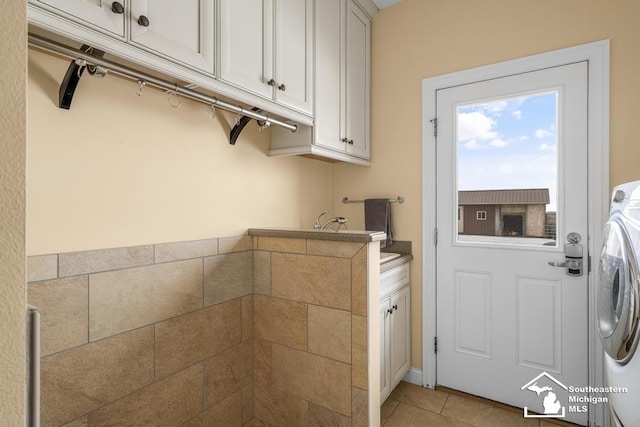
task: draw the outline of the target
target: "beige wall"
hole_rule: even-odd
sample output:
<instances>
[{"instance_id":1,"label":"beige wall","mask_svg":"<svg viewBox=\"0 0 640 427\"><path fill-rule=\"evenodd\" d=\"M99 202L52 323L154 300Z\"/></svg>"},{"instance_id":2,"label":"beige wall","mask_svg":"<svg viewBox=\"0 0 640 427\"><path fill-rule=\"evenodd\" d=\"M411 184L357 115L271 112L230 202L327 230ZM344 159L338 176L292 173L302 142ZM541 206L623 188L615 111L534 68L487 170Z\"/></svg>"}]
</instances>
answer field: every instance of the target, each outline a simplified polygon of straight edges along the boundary
<instances>
[{"instance_id":1,"label":"beige wall","mask_svg":"<svg viewBox=\"0 0 640 427\"><path fill-rule=\"evenodd\" d=\"M25 413L25 325L26 303L25 266L25 160L26 130L26 38L25 1L11 0L3 3L3 10L0 16L0 38L3 42L0 57L0 67L3 71L3 77L0 81L0 92L3 96L2 109L0 116L0 289L2 296L0 300L0 385L0 418L2 424L15 426L24 425Z\"/></svg>"},{"instance_id":2,"label":"beige wall","mask_svg":"<svg viewBox=\"0 0 640 427\"><path fill-rule=\"evenodd\" d=\"M57 109L59 86L70 61L29 49L29 121L27 215L27 251L31 255L197 239L242 234L250 227L311 227L318 213L332 208L333 164L298 157L268 158L269 132L259 133L255 121L248 125L234 147L228 143L228 132L235 119L234 115L218 111L215 119L209 118L209 106L182 98L180 109L173 109L162 91L147 86L139 98L137 82L111 75L101 79L86 75L81 79L70 110Z\"/></svg>"},{"instance_id":3,"label":"beige wall","mask_svg":"<svg viewBox=\"0 0 640 427\"><path fill-rule=\"evenodd\" d=\"M614 3L597 0L544 0L537 2L446 0L407 0L379 12L373 24L372 165L371 169L299 158L267 159L268 138L251 125L234 148L228 145L222 124L207 118L206 106L183 100L180 110L172 110L162 93L147 88L141 98L136 97L136 84L109 76L104 80L83 77L70 112L55 108L59 82L69 62L30 52L29 77L28 251L30 255L167 241L188 240L220 235L233 235L252 226L311 226L314 215L333 206L335 213L348 216L350 228L363 228L362 206L340 204L341 197L406 196L406 203L393 206L396 239L413 241L415 260L412 267L413 284L412 367L422 368L421 198L421 79L597 40L611 39L611 185L640 178L636 160L640 154L640 144L635 144L635 113L640 110L640 57L637 53L640 42L640 30L635 21L640 12L640 4L634 0L618 0Z\"/></svg>"},{"instance_id":4,"label":"beige wall","mask_svg":"<svg viewBox=\"0 0 640 427\"><path fill-rule=\"evenodd\" d=\"M422 368L422 279L421 258L423 254L421 218L422 202L421 189L422 124L421 79L502 61L604 39L611 40L611 185L640 178L640 170L637 160L640 156L640 144L636 143L636 115L640 108L640 55L640 28L636 22L640 12L640 3L634 0L607 2L599 0L545 0L533 2L498 0L406 0L383 10L376 15L373 26L372 113L372 159L374 166L367 170L341 164L335 168L336 206L342 196L360 197L404 195L406 202L393 208L397 239L413 241L415 260L412 267L412 367ZM354 206L348 205L336 210L349 216L352 224L361 213Z\"/></svg>"}]
</instances>

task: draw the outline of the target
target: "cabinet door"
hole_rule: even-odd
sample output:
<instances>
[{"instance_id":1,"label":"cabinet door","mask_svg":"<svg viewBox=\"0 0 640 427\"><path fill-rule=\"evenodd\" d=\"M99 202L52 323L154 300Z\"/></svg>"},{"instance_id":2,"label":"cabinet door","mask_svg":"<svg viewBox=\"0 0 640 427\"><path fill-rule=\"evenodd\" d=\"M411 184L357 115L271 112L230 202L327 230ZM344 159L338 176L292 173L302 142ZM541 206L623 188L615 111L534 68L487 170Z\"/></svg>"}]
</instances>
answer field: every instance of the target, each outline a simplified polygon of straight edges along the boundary
<instances>
[{"instance_id":1,"label":"cabinet door","mask_svg":"<svg viewBox=\"0 0 640 427\"><path fill-rule=\"evenodd\" d=\"M389 355L389 348L390 342L389 331L389 299L387 299L382 301L380 305L380 395L381 393L380 401L381 405L391 393Z\"/></svg>"},{"instance_id":2,"label":"cabinet door","mask_svg":"<svg viewBox=\"0 0 640 427\"><path fill-rule=\"evenodd\" d=\"M393 311L390 316L390 356L391 386L393 388L404 378L410 367L410 324L411 320L410 315L410 287L408 286L390 298L390 307Z\"/></svg>"},{"instance_id":3,"label":"cabinet door","mask_svg":"<svg viewBox=\"0 0 640 427\"><path fill-rule=\"evenodd\" d=\"M310 114L312 110L312 85L313 69L312 59L313 47L312 43L313 29L313 6L314 0L275 0L275 43L274 47L275 79L275 101L281 104Z\"/></svg>"},{"instance_id":4,"label":"cabinet door","mask_svg":"<svg viewBox=\"0 0 640 427\"><path fill-rule=\"evenodd\" d=\"M273 98L273 87L268 84L271 79L275 80L272 62L273 54L272 50L273 40L273 5L272 0L220 0L220 79L267 98Z\"/></svg>"},{"instance_id":5,"label":"cabinet door","mask_svg":"<svg viewBox=\"0 0 640 427\"><path fill-rule=\"evenodd\" d=\"M49 9L53 9L59 14L64 14L73 20L97 29L108 34L124 37L124 25L125 13L113 12L112 7L114 1L106 0L78 0L74 1L64 0L30 0L29 2L35 5ZM124 0L120 0L120 5L124 6Z\"/></svg>"},{"instance_id":6,"label":"cabinet door","mask_svg":"<svg viewBox=\"0 0 640 427\"><path fill-rule=\"evenodd\" d=\"M344 46L345 4L344 0L316 0L315 5L315 53L316 57L315 66L315 144L340 151L345 151L345 143L341 141L341 115L344 110L341 94L341 83L343 79L344 63L343 59L345 52Z\"/></svg>"},{"instance_id":7,"label":"cabinet door","mask_svg":"<svg viewBox=\"0 0 640 427\"><path fill-rule=\"evenodd\" d=\"M353 0L349 0L347 18L346 71L345 94L346 98L345 125L345 137L353 143L347 144L347 152L353 155L365 158L370 158L370 147L369 143L370 137L369 123L370 99L370 27L371 23L368 17Z\"/></svg>"},{"instance_id":8,"label":"cabinet door","mask_svg":"<svg viewBox=\"0 0 640 427\"><path fill-rule=\"evenodd\" d=\"M131 28L131 41L150 51L210 73L214 72L214 0L182 0L178 2L172 2L145 0L132 0L130 16Z\"/></svg>"}]
</instances>

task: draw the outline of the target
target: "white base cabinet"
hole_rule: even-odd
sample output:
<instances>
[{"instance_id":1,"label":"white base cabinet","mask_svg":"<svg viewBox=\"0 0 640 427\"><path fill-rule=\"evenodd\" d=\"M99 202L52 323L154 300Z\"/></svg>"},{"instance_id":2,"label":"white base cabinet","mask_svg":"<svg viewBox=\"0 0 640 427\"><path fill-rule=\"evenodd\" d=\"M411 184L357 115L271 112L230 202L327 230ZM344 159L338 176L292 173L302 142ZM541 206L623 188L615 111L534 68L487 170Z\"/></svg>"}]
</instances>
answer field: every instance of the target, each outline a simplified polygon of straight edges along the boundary
<instances>
[{"instance_id":1,"label":"white base cabinet","mask_svg":"<svg viewBox=\"0 0 640 427\"><path fill-rule=\"evenodd\" d=\"M404 263L381 274L380 333L381 347L380 396L381 405L407 373L410 368L411 347L410 334L411 317L410 312L410 263Z\"/></svg>"}]
</instances>

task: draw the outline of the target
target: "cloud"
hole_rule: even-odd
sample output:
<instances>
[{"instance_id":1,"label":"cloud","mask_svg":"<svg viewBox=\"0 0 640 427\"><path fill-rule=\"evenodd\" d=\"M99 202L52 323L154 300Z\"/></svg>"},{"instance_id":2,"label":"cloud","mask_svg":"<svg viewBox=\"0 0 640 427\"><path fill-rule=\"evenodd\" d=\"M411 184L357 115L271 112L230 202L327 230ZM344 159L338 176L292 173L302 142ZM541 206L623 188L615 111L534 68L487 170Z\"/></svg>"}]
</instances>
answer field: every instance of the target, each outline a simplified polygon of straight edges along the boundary
<instances>
[{"instance_id":1,"label":"cloud","mask_svg":"<svg viewBox=\"0 0 640 427\"><path fill-rule=\"evenodd\" d=\"M512 112L512 116L517 120L520 120L522 117L522 112L521 110L517 110Z\"/></svg>"},{"instance_id":2,"label":"cloud","mask_svg":"<svg viewBox=\"0 0 640 427\"><path fill-rule=\"evenodd\" d=\"M476 150L482 148L482 146L474 139L472 139L465 143L464 146L466 148L469 150Z\"/></svg>"},{"instance_id":3,"label":"cloud","mask_svg":"<svg viewBox=\"0 0 640 427\"><path fill-rule=\"evenodd\" d=\"M553 135L553 133L543 129L539 129L535 131L535 134L537 138L542 139Z\"/></svg>"},{"instance_id":4,"label":"cloud","mask_svg":"<svg viewBox=\"0 0 640 427\"><path fill-rule=\"evenodd\" d=\"M496 101L487 104L483 104L482 106L483 110L487 111L489 113L500 113L508 108L509 108L509 102L507 101Z\"/></svg>"},{"instance_id":5,"label":"cloud","mask_svg":"<svg viewBox=\"0 0 640 427\"><path fill-rule=\"evenodd\" d=\"M510 144L509 143L509 142L503 140L498 138L499 139L495 139L490 142L489 141L489 146L495 147L498 148L503 148Z\"/></svg>"},{"instance_id":6,"label":"cloud","mask_svg":"<svg viewBox=\"0 0 640 427\"><path fill-rule=\"evenodd\" d=\"M460 113L458 116L458 141L467 141L475 139L480 140L489 140L494 139L499 135L493 130L496 125L496 121L480 112L472 112L468 113Z\"/></svg>"},{"instance_id":7,"label":"cloud","mask_svg":"<svg viewBox=\"0 0 640 427\"><path fill-rule=\"evenodd\" d=\"M550 144L544 143L539 146L539 148L540 150L546 152L556 152L557 150L557 146L554 144Z\"/></svg>"}]
</instances>

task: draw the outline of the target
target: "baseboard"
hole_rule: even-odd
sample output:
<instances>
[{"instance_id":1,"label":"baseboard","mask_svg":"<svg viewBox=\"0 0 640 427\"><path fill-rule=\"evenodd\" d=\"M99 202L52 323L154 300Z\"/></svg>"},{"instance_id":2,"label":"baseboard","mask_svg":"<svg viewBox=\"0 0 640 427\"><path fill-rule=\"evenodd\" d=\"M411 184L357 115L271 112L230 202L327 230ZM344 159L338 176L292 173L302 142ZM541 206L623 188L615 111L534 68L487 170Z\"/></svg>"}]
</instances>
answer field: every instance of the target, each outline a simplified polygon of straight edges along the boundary
<instances>
[{"instance_id":1,"label":"baseboard","mask_svg":"<svg viewBox=\"0 0 640 427\"><path fill-rule=\"evenodd\" d=\"M423 375L422 370L415 368L411 367L403 379L405 381L413 384L422 386L423 379Z\"/></svg>"}]
</instances>

